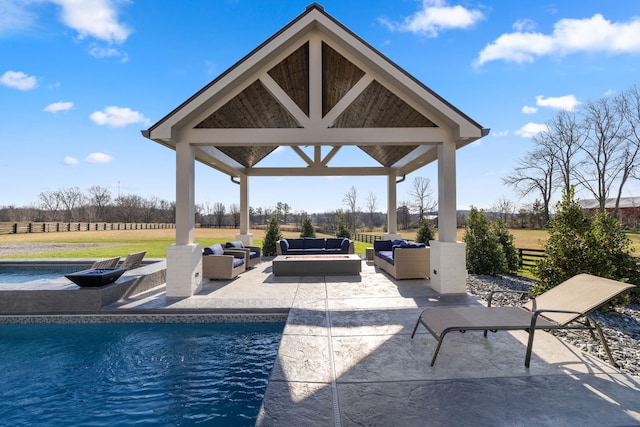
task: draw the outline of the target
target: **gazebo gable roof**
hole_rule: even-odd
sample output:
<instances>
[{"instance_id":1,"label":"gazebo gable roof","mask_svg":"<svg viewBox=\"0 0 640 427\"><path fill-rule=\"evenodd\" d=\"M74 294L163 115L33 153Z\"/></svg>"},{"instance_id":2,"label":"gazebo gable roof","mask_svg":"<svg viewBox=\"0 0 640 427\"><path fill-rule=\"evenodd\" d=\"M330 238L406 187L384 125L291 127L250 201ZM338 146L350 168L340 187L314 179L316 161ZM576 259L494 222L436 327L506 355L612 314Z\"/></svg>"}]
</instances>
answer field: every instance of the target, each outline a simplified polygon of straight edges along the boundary
<instances>
[{"instance_id":1,"label":"gazebo gable roof","mask_svg":"<svg viewBox=\"0 0 640 427\"><path fill-rule=\"evenodd\" d=\"M401 174L410 172L435 159L435 147L445 141L455 141L458 148L484 136L487 131L389 60L325 12L322 7L314 3L301 15L145 132L146 137L173 148L181 140L197 145L196 158L206 164L231 175L357 174L353 171L328 168L330 160L343 145L355 145L381 165L358 173L387 174L391 168ZM255 166L280 145L290 145L307 164L307 168L286 171L282 168L263 170ZM315 157L308 156L300 146L315 146ZM332 147L324 158L320 153L320 146Z\"/></svg>"}]
</instances>

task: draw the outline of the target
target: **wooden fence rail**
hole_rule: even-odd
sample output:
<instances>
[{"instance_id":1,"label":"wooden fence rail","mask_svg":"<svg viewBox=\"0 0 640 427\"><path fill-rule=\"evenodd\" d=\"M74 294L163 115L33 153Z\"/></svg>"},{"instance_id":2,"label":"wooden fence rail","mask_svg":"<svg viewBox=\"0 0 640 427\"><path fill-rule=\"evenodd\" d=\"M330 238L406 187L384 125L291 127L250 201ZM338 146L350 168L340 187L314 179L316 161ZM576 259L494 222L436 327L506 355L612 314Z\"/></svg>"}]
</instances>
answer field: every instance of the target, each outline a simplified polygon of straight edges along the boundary
<instances>
[{"instance_id":1,"label":"wooden fence rail","mask_svg":"<svg viewBox=\"0 0 640 427\"><path fill-rule=\"evenodd\" d=\"M44 233L49 232L93 231L122 230L137 230L160 229L171 229L175 228L175 224L171 223L106 223L68 222L64 223L60 222L0 222L0 234Z\"/></svg>"},{"instance_id":2,"label":"wooden fence rail","mask_svg":"<svg viewBox=\"0 0 640 427\"><path fill-rule=\"evenodd\" d=\"M520 261L521 268L525 269L529 269L536 265L537 261L546 257L544 249L539 249L517 248Z\"/></svg>"}]
</instances>

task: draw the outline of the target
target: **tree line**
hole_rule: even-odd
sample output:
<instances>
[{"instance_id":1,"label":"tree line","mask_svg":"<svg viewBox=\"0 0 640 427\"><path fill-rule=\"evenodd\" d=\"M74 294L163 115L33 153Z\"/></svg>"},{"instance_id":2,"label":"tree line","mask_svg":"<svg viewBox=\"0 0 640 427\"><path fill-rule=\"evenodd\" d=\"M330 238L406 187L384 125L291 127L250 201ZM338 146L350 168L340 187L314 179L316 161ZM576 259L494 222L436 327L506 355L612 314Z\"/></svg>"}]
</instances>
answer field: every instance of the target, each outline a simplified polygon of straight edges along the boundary
<instances>
[{"instance_id":1,"label":"tree line","mask_svg":"<svg viewBox=\"0 0 640 427\"><path fill-rule=\"evenodd\" d=\"M613 214L618 217L620 201L629 182L640 179L640 90L636 85L614 96L606 96L588 102L574 111L560 111L549 120L544 131L531 138L535 147L521 158L513 172L503 179L504 183L513 187L523 195L535 195L536 210L542 213L544 223L548 222L553 198L559 192L566 194L574 188L578 191L583 190L597 201L600 212L604 212L608 200L614 200Z\"/></svg>"}]
</instances>

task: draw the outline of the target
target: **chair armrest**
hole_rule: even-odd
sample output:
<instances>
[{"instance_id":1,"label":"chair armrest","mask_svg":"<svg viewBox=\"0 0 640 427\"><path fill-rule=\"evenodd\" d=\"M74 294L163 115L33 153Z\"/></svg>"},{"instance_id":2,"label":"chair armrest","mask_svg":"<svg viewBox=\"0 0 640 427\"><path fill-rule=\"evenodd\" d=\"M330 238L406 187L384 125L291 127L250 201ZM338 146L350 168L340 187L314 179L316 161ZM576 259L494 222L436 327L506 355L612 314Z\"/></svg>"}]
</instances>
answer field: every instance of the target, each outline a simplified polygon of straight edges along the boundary
<instances>
[{"instance_id":1,"label":"chair armrest","mask_svg":"<svg viewBox=\"0 0 640 427\"><path fill-rule=\"evenodd\" d=\"M245 250L244 248L242 249L225 249L223 253L225 254L223 255L230 255L236 258L243 258L246 265L247 261L248 263L249 254L249 250Z\"/></svg>"}]
</instances>

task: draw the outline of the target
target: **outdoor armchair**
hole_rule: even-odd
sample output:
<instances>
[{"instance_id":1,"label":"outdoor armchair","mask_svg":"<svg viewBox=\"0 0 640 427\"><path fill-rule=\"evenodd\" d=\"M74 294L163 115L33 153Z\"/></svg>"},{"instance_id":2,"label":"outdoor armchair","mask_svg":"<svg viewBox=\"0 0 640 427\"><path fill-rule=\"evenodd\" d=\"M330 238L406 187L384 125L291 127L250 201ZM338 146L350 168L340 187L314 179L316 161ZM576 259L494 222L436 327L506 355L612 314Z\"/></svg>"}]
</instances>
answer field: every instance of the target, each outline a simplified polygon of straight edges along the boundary
<instances>
[{"instance_id":1,"label":"outdoor armchair","mask_svg":"<svg viewBox=\"0 0 640 427\"><path fill-rule=\"evenodd\" d=\"M219 243L204 249L202 260L202 274L203 278L216 279L232 279L246 270L246 260L248 256L246 252L241 250L235 250L223 249Z\"/></svg>"}]
</instances>

